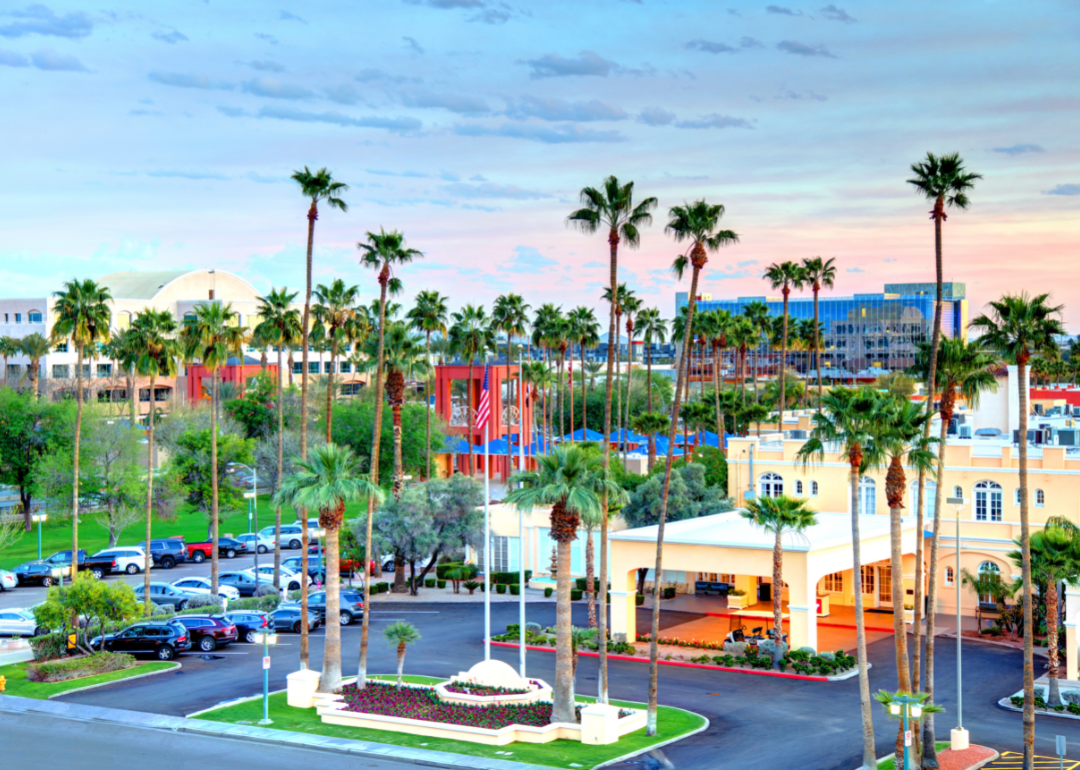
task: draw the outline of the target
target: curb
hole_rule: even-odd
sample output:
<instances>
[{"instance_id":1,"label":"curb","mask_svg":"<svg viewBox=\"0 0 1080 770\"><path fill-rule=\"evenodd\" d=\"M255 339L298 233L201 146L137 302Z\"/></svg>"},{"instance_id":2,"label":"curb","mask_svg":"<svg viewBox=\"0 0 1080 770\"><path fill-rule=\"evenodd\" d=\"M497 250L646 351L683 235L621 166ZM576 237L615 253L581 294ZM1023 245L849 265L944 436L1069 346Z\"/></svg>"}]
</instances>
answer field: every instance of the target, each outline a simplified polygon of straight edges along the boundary
<instances>
[{"instance_id":1,"label":"curb","mask_svg":"<svg viewBox=\"0 0 1080 770\"><path fill-rule=\"evenodd\" d=\"M1080 715L1072 714L1068 712L1058 712L1051 709L1040 709L1036 708L1034 712L1036 716L1046 716L1071 720L1080 720ZM1023 709L1013 706L1008 696L998 701L996 705L1004 710L1023 714Z\"/></svg>"},{"instance_id":2,"label":"curb","mask_svg":"<svg viewBox=\"0 0 1080 770\"><path fill-rule=\"evenodd\" d=\"M665 707L670 708L701 717L705 723L697 729L679 736L649 747L648 751L651 751L662 748L700 733L706 730L710 727L711 723L709 719L700 714L676 707ZM620 756L598 765L594 766L593 770L599 770L602 768L624 762L643 753L642 751L636 751Z\"/></svg>"},{"instance_id":3,"label":"curb","mask_svg":"<svg viewBox=\"0 0 1080 770\"><path fill-rule=\"evenodd\" d=\"M138 675L85 686L59 693L50 696L45 700L51 700L69 695L75 693L94 689L115 684L129 682L174 671L183 665L179 662L173 662L171 667Z\"/></svg>"}]
</instances>

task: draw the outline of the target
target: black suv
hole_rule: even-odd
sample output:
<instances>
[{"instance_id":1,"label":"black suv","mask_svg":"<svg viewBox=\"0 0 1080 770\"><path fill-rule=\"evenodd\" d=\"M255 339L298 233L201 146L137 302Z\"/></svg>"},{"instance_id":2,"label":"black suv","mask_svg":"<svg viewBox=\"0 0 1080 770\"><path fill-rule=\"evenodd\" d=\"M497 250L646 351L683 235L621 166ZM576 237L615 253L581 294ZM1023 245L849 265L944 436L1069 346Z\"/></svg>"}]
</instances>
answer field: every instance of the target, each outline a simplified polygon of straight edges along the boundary
<instances>
[{"instance_id":1,"label":"black suv","mask_svg":"<svg viewBox=\"0 0 1080 770\"><path fill-rule=\"evenodd\" d=\"M62 574L60 569L44 561L36 561L22 564L15 567L13 571L20 586L35 583L48 587L56 583Z\"/></svg>"},{"instance_id":2,"label":"black suv","mask_svg":"<svg viewBox=\"0 0 1080 770\"><path fill-rule=\"evenodd\" d=\"M150 540L150 553L153 565L166 569L170 569L187 560L187 549L185 541L181 538L167 538ZM138 545L145 550L145 542Z\"/></svg>"},{"instance_id":3,"label":"black suv","mask_svg":"<svg viewBox=\"0 0 1080 770\"><path fill-rule=\"evenodd\" d=\"M131 626L121 632L94 638L90 643L92 648L136 654L153 654L162 661L169 661L178 654L187 651L191 648L191 638L187 629L174 619L165 621L144 621Z\"/></svg>"},{"instance_id":4,"label":"black suv","mask_svg":"<svg viewBox=\"0 0 1080 770\"><path fill-rule=\"evenodd\" d=\"M340 606L339 613L339 625L346 626L363 617L364 611L363 594L359 591L342 587L339 591ZM314 613L321 623L326 623L326 591L319 591L308 595L308 606L309 612Z\"/></svg>"}]
</instances>

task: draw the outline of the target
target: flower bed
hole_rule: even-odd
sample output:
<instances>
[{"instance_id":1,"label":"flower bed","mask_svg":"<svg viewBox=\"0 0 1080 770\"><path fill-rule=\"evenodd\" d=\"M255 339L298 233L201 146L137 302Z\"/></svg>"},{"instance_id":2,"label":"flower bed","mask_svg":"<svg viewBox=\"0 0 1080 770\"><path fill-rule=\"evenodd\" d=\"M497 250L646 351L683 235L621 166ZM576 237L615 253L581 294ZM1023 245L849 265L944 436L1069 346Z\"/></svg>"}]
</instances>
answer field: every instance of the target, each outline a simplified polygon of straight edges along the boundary
<instances>
[{"instance_id":1,"label":"flower bed","mask_svg":"<svg viewBox=\"0 0 1080 770\"><path fill-rule=\"evenodd\" d=\"M137 662L132 655L122 653L102 652L92 655L31 664L26 667L26 677L28 681L42 683L52 683L68 681L133 668Z\"/></svg>"},{"instance_id":2,"label":"flower bed","mask_svg":"<svg viewBox=\"0 0 1080 770\"><path fill-rule=\"evenodd\" d=\"M526 628L526 646L556 646L555 629L549 627L539 632ZM491 636L492 641L507 642L516 644L520 642L519 626L515 624L509 624L505 633ZM632 644L625 642L615 642L609 638L607 648L608 654L616 654L633 655L636 651ZM578 644L581 650L597 651L599 646L596 638L583 640Z\"/></svg>"},{"instance_id":3,"label":"flower bed","mask_svg":"<svg viewBox=\"0 0 1080 770\"><path fill-rule=\"evenodd\" d=\"M710 656L705 655L689 658L691 663L708 664L730 668L745 668L765 670L773 668L775 664L770 640L755 646L744 642L734 643L719 643L701 640L659 637L658 644L693 649L719 651L724 654ZM814 654L807 650L788 650L780 661L778 669L782 671L792 670L796 673L804 675L835 676L848 672L857 666L857 659L843 652ZM636 640L648 643L651 636L639 633Z\"/></svg>"},{"instance_id":4,"label":"flower bed","mask_svg":"<svg viewBox=\"0 0 1080 770\"><path fill-rule=\"evenodd\" d=\"M452 682L444 686L445 691L451 693L456 693L480 696L493 696L526 694L531 691L526 688L520 688L498 687L472 683Z\"/></svg>"}]
</instances>

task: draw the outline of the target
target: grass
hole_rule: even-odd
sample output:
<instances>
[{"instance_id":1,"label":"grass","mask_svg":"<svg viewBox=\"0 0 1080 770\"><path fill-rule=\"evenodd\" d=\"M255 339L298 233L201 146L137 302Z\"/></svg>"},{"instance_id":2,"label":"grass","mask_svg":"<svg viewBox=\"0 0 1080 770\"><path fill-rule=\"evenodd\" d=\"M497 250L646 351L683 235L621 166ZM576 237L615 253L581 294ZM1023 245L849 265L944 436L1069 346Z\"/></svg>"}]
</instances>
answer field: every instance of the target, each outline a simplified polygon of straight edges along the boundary
<instances>
[{"instance_id":1,"label":"grass","mask_svg":"<svg viewBox=\"0 0 1080 770\"><path fill-rule=\"evenodd\" d=\"M274 723L270 728L302 733L376 742L466 755L499 758L560 768L590 768L617 757L647 750L651 746L682 736L702 726L705 721L703 717L680 709L661 706L658 713L658 734L650 739L643 728L608 746L589 746L576 741L559 740L546 744L515 743L500 747L378 730L324 724L314 709L298 709L287 706L285 692L270 696L269 713ZM218 722L255 724L262 716L262 703L259 699L221 708L201 715L195 718ZM437 684L445 679L422 676L405 676L405 682L417 684ZM623 707L644 708L644 704L612 700L611 704ZM594 702L593 698L578 696L578 702ZM374 678L395 682L394 676L380 676Z\"/></svg>"},{"instance_id":2,"label":"grass","mask_svg":"<svg viewBox=\"0 0 1080 770\"><path fill-rule=\"evenodd\" d=\"M108 683L163 670L174 668L177 664L169 662L150 662L127 669L63 682L47 683L30 682L26 678L26 664L14 664L0 667L0 675L7 678L4 694L37 699L47 699L53 696L92 685Z\"/></svg>"},{"instance_id":3,"label":"grass","mask_svg":"<svg viewBox=\"0 0 1080 770\"><path fill-rule=\"evenodd\" d=\"M891 754L888 758L880 762L877 766L878 770L894 770L894 765L895 757ZM937 752L950 748L951 744L949 741L937 741L935 745Z\"/></svg>"}]
</instances>

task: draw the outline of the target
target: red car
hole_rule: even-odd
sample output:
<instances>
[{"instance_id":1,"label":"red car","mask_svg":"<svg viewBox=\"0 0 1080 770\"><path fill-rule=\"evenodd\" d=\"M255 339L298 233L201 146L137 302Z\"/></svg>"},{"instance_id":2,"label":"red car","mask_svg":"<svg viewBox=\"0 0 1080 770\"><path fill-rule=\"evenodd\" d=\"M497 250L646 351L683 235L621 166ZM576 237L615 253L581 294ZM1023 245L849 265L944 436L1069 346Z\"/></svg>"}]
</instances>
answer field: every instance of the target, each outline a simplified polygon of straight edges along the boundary
<instances>
[{"instance_id":1,"label":"red car","mask_svg":"<svg viewBox=\"0 0 1080 770\"><path fill-rule=\"evenodd\" d=\"M339 559L339 570L341 574L357 573L361 571L362 565L360 561L345 557ZM325 549L316 543L309 546L308 551L308 556L318 558L322 563ZM375 565L372 561L369 568L374 571Z\"/></svg>"},{"instance_id":2,"label":"red car","mask_svg":"<svg viewBox=\"0 0 1080 770\"><path fill-rule=\"evenodd\" d=\"M174 618L188 630L193 645L203 652L210 652L221 646L225 646L237 640L238 634L236 625L226 618L216 615L184 615Z\"/></svg>"}]
</instances>

